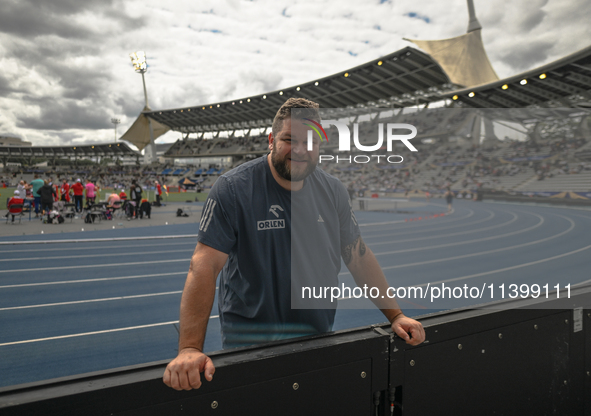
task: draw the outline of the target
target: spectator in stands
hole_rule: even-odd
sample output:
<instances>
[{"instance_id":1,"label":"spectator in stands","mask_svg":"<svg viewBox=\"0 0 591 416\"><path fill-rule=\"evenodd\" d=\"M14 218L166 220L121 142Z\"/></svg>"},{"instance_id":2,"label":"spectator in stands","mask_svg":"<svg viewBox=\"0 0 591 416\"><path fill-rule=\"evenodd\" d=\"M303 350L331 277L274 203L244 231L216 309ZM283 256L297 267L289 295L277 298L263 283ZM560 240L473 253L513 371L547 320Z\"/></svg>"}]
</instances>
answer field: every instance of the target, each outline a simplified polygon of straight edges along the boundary
<instances>
[{"instance_id":1,"label":"spectator in stands","mask_svg":"<svg viewBox=\"0 0 591 416\"><path fill-rule=\"evenodd\" d=\"M87 180L85 185L86 193L86 202L87 206L90 206L95 203L96 195L94 190L98 190L96 186L93 184L91 180Z\"/></svg>"},{"instance_id":2,"label":"spectator in stands","mask_svg":"<svg viewBox=\"0 0 591 416\"><path fill-rule=\"evenodd\" d=\"M69 194L70 190L70 186L67 181L68 180L64 178L62 181L62 184L60 188L60 200L65 202L68 203L70 202L70 198Z\"/></svg>"},{"instance_id":3,"label":"spectator in stands","mask_svg":"<svg viewBox=\"0 0 591 416\"><path fill-rule=\"evenodd\" d=\"M74 194L75 207L77 212L82 212L83 204L83 199L84 189L85 189L81 182L81 179L77 179L77 180L72 187Z\"/></svg>"},{"instance_id":4,"label":"spectator in stands","mask_svg":"<svg viewBox=\"0 0 591 416\"><path fill-rule=\"evenodd\" d=\"M39 212L41 204L41 198L38 192L39 189L43 186L44 186L44 182L41 178L40 180L38 173L34 175L34 180L31 181L32 190L34 199L36 218L40 217L39 216Z\"/></svg>"},{"instance_id":5,"label":"spectator in stands","mask_svg":"<svg viewBox=\"0 0 591 416\"><path fill-rule=\"evenodd\" d=\"M8 200L7 205L8 212L6 215L7 219L10 214L12 214L12 222L14 222L15 216L17 214L21 212L22 212L22 208L18 209L14 208L11 209L11 206L13 206L17 204L24 204L24 199L20 197L20 192L16 190L15 189L13 197Z\"/></svg>"},{"instance_id":6,"label":"spectator in stands","mask_svg":"<svg viewBox=\"0 0 591 416\"><path fill-rule=\"evenodd\" d=\"M38 192L40 196L41 207L43 214L47 214L47 222L50 222L49 218L51 210L53 209L53 205L56 194L54 187L50 185L48 180L45 180L43 187L39 188Z\"/></svg>"}]
</instances>

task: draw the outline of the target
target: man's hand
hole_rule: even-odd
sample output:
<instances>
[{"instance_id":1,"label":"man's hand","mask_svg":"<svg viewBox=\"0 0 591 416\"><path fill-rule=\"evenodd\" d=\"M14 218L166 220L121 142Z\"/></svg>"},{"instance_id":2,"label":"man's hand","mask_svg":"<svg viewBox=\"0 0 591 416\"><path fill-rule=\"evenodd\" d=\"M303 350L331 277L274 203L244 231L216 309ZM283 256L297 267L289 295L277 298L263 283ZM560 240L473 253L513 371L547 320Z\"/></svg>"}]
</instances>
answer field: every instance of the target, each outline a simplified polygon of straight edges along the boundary
<instances>
[{"instance_id":1,"label":"man's hand","mask_svg":"<svg viewBox=\"0 0 591 416\"><path fill-rule=\"evenodd\" d=\"M176 390L188 390L200 388L202 384L200 374L203 371L206 380L211 381L215 372L215 368L211 359L201 351L195 348L185 348L179 352L178 356L173 361L169 363L164 373L163 382L168 386Z\"/></svg>"},{"instance_id":2,"label":"man's hand","mask_svg":"<svg viewBox=\"0 0 591 416\"><path fill-rule=\"evenodd\" d=\"M405 340L407 344L415 346L421 344L425 339L425 332L421 323L411 318L409 318L402 314L399 314L393 321L391 325L392 331L401 338Z\"/></svg>"}]
</instances>

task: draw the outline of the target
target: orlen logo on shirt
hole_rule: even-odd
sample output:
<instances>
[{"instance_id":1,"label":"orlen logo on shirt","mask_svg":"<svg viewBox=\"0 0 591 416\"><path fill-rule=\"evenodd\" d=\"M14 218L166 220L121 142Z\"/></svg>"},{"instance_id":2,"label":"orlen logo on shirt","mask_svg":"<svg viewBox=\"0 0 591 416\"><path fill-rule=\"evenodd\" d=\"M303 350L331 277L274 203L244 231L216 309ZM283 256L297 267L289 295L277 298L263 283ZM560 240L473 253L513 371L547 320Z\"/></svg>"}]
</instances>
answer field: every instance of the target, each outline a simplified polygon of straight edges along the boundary
<instances>
[{"instance_id":1,"label":"orlen logo on shirt","mask_svg":"<svg viewBox=\"0 0 591 416\"><path fill-rule=\"evenodd\" d=\"M279 219L277 220L270 220L258 221L257 224L257 230L258 230L280 229L285 228L285 220L283 219Z\"/></svg>"}]
</instances>

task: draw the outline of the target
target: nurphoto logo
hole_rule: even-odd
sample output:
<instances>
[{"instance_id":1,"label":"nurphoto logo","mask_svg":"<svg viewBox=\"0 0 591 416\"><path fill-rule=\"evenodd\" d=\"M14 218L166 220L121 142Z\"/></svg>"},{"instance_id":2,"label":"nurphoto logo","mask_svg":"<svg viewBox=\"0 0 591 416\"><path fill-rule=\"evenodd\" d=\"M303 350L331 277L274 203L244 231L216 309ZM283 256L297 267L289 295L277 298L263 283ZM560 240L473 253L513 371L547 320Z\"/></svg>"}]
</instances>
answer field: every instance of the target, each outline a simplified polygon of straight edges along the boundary
<instances>
[{"instance_id":1,"label":"nurphoto logo","mask_svg":"<svg viewBox=\"0 0 591 416\"><path fill-rule=\"evenodd\" d=\"M403 143L411 152L417 152L417 150L410 141L417 135L417 131L416 127L410 124L400 123L387 123L384 129L384 123L378 123L378 138L376 143L371 145L364 145L360 143L359 136L359 123L353 123L353 142L356 149L363 152L374 152L382 148L384 141L384 132L385 130L386 150L392 152L394 140ZM334 120L323 120L321 124L309 119L304 119L315 124L305 124L313 130L308 130L307 135L307 148L310 152L313 148L313 131L319 135L320 139L328 141L328 137L324 128L334 125L337 128L339 136L339 143L338 150L342 152L351 151L351 134L349 128L345 122ZM403 157L399 155L360 155L344 157L329 155L320 155L319 163L336 160L336 162L345 161L349 163L368 163L375 157L379 163L380 158L384 158L389 163L403 163ZM394 132L401 130L411 132L407 134L394 134Z\"/></svg>"}]
</instances>

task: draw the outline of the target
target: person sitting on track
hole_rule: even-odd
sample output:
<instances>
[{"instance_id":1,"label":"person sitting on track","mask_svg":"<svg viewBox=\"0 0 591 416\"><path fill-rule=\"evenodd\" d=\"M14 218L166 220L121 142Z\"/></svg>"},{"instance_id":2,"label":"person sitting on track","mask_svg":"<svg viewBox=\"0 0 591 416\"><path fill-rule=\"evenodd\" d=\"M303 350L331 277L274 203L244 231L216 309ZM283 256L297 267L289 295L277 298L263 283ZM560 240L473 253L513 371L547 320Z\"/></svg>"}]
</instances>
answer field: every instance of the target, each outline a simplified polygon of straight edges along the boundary
<instances>
[{"instance_id":1,"label":"person sitting on track","mask_svg":"<svg viewBox=\"0 0 591 416\"><path fill-rule=\"evenodd\" d=\"M15 216L15 215L20 213L22 212L22 208L17 210L18 209L12 208L11 210L11 206L18 204L24 204L24 199L20 197L20 192L16 190L15 189L13 197L8 200L7 205L8 212L6 215L7 219L11 214L12 216L12 221L10 222L14 222Z\"/></svg>"}]
</instances>

